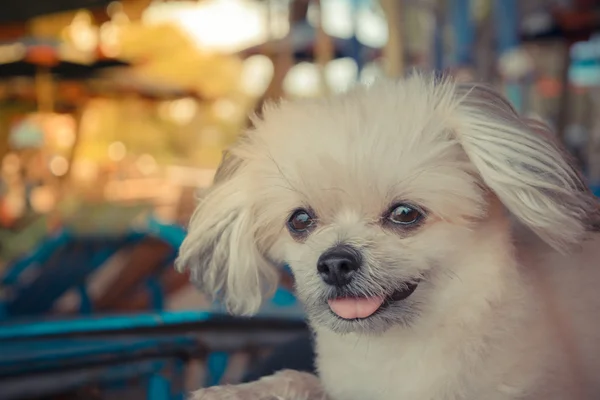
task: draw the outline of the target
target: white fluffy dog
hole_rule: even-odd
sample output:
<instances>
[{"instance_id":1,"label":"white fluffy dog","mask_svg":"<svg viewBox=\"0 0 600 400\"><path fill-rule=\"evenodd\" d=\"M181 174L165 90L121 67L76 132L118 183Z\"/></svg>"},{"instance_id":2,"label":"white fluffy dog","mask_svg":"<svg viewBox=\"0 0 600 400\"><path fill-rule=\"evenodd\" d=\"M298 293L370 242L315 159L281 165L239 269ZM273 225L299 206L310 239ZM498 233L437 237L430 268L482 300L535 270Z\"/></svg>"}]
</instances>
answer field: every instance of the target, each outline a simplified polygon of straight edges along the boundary
<instances>
[{"instance_id":1,"label":"white fluffy dog","mask_svg":"<svg viewBox=\"0 0 600 400\"><path fill-rule=\"evenodd\" d=\"M318 378L289 370L247 385L203 389L194 395L199 399L257 399L412 400L599 399L600 395L600 246L598 203L586 187L577 170L542 123L521 119L506 100L489 88L476 84L460 85L448 80L416 74L398 82L382 82L336 97L283 103L266 108L262 120L227 153L214 185L195 212L178 261L179 268L190 268L194 279L204 289L225 301L232 313L250 315L257 311L264 297L277 285L276 265L289 264L295 274L297 293L304 305L316 338Z\"/></svg>"}]
</instances>

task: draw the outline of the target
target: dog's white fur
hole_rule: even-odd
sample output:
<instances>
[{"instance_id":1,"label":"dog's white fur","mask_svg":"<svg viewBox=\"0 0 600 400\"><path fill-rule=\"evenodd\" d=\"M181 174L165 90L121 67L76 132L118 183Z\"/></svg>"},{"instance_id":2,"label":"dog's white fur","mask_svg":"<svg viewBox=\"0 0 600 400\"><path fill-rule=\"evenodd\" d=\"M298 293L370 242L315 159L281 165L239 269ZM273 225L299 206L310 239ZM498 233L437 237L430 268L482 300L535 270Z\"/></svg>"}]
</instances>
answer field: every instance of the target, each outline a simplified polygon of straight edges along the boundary
<instances>
[{"instance_id":1,"label":"dog's white fur","mask_svg":"<svg viewBox=\"0 0 600 400\"><path fill-rule=\"evenodd\" d=\"M398 82L381 82L338 97L281 103L267 108L252 130L227 154L210 193L200 203L190 223L189 234L182 247L177 265L190 268L194 279L204 289L225 301L232 313L249 315L257 311L263 299L277 285L276 265L288 262L295 274L298 295L304 302L316 336L319 377L331 400L584 399L600 398L600 296L596 294L600 281L600 238L594 232L599 220L597 202L583 184L579 174L543 124L520 118L503 98L487 87L475 84L463 85L418 74ZM341 323L318 307L324 289L314 266L320 254L340 241L350 243L364 252L371 284L418 277L422 280L407 304L412 317L400 324ZM429 210L423 226L411 233L398 233L381 226L381 213L396 199L408 200ZM318 216L318 228L304 240L296 240L286 231L286 220L296 207L310 207Z\"/></svg>"}]
</instances>

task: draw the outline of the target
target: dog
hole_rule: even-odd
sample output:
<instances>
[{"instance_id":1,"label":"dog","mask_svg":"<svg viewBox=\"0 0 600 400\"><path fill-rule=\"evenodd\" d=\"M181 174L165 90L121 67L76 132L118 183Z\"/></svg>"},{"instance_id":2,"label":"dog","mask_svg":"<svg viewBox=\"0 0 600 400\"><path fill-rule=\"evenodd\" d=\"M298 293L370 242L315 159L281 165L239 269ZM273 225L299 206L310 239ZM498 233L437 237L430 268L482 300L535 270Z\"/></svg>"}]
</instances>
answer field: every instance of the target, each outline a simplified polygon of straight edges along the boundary
<instances>
[{"instance_id":1,"label":"dog","mask_svg":"<svg viewBox=\"0 0 600 400\"><path fill-rule=\"evenodd\" d=\"M297 293L315 335L318 377L289 370L245 385L208 388L194 393L194 399L469 400L576 400L600 398L600 245L598 204L571 160L547 126L538 121L522 118L502 96L486 86L416 73L398 81L382 81L332 97L286 101L266 107L261 118L253 118L253 127L226 153L209 194L197 206L177 262L179 269L189 268L193 280L238 315L252 315L277 285L277 265L288 264L294 273Z\"/></svg>"}]
</instances>

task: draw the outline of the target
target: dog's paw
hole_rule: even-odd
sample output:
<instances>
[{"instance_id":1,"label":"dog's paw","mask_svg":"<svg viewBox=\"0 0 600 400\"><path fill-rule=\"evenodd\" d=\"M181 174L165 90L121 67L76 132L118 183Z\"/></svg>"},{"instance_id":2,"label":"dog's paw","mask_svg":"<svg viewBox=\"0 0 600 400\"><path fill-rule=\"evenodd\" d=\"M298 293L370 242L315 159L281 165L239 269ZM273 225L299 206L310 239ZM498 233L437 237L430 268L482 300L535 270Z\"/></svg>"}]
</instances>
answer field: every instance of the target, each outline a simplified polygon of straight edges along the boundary
<instances>
[{"instance_id":1,"label":"dog's paw","mask_svg":"<svg viewBox=\"0 0 600 400\"><path fill-rule=\"evenodd\" d=\"M189 400L274 400L277 398L266 393L261 393L247 383L243 385L229 385L212 387L199 390L193 393Z\"/></svg>"},{"instance_id":2,"label":"dog's paw","mask_svg":"<svg viewBox=\"0 0 600 400\"><path fill-rule=\"evenodd\" d=\"M287 370L278 372L274 375L266 377L254 382L237 385L218 386L202 389L193 393L189 400L325 400L327 397L316 376L302 372Z\"/></svg>"}]
</instances>

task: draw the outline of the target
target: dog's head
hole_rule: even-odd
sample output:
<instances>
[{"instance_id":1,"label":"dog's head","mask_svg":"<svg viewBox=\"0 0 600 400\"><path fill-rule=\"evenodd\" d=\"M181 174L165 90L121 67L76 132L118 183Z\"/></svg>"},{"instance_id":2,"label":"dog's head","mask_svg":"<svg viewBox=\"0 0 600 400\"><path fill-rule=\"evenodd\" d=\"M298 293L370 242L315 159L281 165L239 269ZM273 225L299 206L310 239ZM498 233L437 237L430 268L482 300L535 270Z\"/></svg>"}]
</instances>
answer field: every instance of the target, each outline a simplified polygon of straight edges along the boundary
<instances>
[{"instance_id":1,"label":"dog's head","mask_svg":"<svg viewBox=\"0 0 600 400\"><path fill-rule=\"evenodd\" d=\"M211 190L200 203L190 223L189 234L182 247L177 265L190 268L194 279L205 290L224 300L232 312L244 315L256 312L263 298L277 285L276 265L288 263L294 272L298 293L313 323L341 332L380 332L394 325L409 326L435 309L460 306L455 297L470 291L469 284L483 286L482 292L493 293L502 270L486 265L511 256L511 217L559 251L567 251L584 239L598 208L576 171L542 124L521 119L504 99L490 89L476 85L462 86L416 74L401 82L381 82L369 88L359 88L340 97L285 103L265 109L263 119L227 153Z\"/></svg>"}]
</instances>

